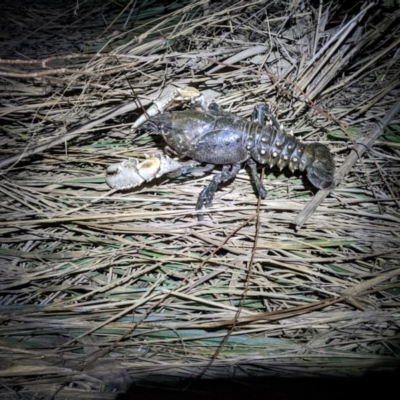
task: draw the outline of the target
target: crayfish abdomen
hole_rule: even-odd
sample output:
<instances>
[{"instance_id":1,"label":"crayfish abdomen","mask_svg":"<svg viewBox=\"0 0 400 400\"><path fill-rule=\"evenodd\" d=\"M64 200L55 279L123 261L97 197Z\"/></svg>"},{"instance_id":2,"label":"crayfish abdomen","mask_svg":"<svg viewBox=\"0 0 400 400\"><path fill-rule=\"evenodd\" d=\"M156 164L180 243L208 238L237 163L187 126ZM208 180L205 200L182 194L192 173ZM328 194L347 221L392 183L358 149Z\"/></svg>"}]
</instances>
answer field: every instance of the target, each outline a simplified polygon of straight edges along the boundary
<instances>
[{"instance_id":1,"label":"crayfish abdomen","mask_svg":"<svg viewBox=\"0 0 400 400\"><path fill-rule=\"evenodd\" d=\"M334 174L335 166L333 158L329 150L325 145L318 143L303 143L288 133L273 126L263 127L258 135L251 134L248 142L247 147L254 159L261 164L268 164L271 168L276 165L281 170L287 166L293 172L298 169L302 171L306 170L308 178L313 185L319 189L331 189L334 185Z\"/></svg>"}]
</instances>

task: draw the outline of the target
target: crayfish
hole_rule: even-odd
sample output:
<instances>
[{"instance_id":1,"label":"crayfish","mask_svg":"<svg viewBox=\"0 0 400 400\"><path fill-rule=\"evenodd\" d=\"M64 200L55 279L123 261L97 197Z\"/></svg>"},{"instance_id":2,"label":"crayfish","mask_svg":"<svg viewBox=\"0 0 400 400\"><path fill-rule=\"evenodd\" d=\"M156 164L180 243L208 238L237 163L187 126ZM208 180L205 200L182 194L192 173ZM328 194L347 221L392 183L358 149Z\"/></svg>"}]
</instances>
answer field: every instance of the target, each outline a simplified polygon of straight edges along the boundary
<instances>
[{"instance_id":1,"label":"crayfish","mask_svg":"<svg viewBox=\"0 0 400 400\"><path fill-rule=\"evenodd\" d=\"M311 183L319 189L327 190L334 187L334 177L335 165L333 157L325 145L313 142L303 143L281 127L266 105L256 105L250 121L223 110L214 102L207 106L202 94L195 89L189 87L176 91L174 96L156 105L158 110L163 111L176 100L192 103L193 107L187 110L166 112L156 115L156 110L149 109L150 121L156 125L168 146L178 157L186 157L194 161L184 162L176 161L165 155L148 159L140 163L134 158L110 166L107 171L107 182L112 188L123 189L134 187L164 174L174 172L175 175L192 171L201 163L209 166L222 165L222 172L215 175L209 184L201 191L196 206L196 211L210 206L219 184L236 177L244 161L249 167L257 190L262 199L268 195L257 173L257 164L268 164L271 168L275 165L281 170L287 166L293 172L298 169L307 172L307 176ZM144 122L147 118L142 116L138 124Z\"/></svg>"}]
</instances>

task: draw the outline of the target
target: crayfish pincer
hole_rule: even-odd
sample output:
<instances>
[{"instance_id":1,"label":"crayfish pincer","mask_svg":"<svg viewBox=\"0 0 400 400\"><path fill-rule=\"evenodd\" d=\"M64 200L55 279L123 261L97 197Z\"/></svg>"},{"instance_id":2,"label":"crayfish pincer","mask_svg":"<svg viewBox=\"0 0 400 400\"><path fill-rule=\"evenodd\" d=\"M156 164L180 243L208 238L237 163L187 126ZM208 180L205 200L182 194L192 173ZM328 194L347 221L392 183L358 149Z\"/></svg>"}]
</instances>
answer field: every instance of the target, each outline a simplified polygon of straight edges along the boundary
<instances>
[{"instance_id":1,"label":"crayfish pincer","mask_svg":"<svg viewBox=\"0 0 400 400\"><path fill-rule=\"evenodd\" d=\"M166 112L152 118L152 122L156 124L169 147L180 157L188 157L198 162L216 165L223 165L222 172L214 176L209 185L201 191L195 210L199 210L204 206L210 206L219 183L235 178L240 169L243 162L247 162L250 168L258 192L263 199L268 194L261 182L256 170L257 162L261 164L268 164L271 168L276 165L281 170L287 165L292 172L298 169L302 171L306 170L308 178L315 187L325 190L333 188L335 164L331 154L325 145L318 143L304 143L282 129L266 105L255 106L251 121L246 120L235 115L224 111L215 103L211 103L208 108ZM271 122L265 126L266 117Z\"/></svg>"}]
</instances>

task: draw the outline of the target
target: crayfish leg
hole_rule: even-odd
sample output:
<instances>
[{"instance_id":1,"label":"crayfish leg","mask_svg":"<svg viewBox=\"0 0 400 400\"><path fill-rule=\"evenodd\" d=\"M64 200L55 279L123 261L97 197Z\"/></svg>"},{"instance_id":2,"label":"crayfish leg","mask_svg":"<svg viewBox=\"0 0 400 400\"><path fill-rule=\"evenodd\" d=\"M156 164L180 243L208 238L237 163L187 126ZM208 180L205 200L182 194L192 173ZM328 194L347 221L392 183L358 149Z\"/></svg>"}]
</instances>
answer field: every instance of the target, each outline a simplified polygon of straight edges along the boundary
<instances>
[{"instance_id":1,"label":"crayfish leg","mask_svg":"<svg viewBox=\"0 0 400 400\"><path fill-rule=\"evenodd\" d=\"M256 189L260 197L263 199L267 196L267 191L263 185L257 172L257 165L255 161L251 158L250 157L247 161L247 165L250 167L251 175L256 187Z\"/></svg>"},{"instance_id":2,"label":"crayfish leg","mask_svg":"<svg viewBox=\"0 0 400 400\"><path fill-rule=\"evenodd\" d=\"M210 105L209 103L208 109L207 111L211 113L213 115L220 116L224 116L228 115L228 116L232 117L232 114L222 109L217 103L213 101Z\"/></svg>"},{"instance_id":3,"label":"crayfish leg","mask_svg":"<svg viewBox=\"0 0 400 400\"><path fill-rule=\"evenodd\" d=\"M260 104L255 106L252 115L252 121L253 121L257 122L260 126L264 126L265 124L265 117L271 122L276 129L281 129L280 125L275 117L272 113L268 105L266 104Z\"/></svg>"},{"instance_id":4,"label":"crayfish leg","mask_svg":"<svg viewBox=\"0 0 400 400\"><path fill-rule=\"evenodd\" d=\"M224 165L221 173L214 176L212 180L201 192L198 199L196 206L196 210L199 210L203 208L203 206L207 207L211 206L213 199L219 183L225 182L236 177L241 167L241 163L236 163L232 165ZM202 221L205 217L201 214L198 215L198 220Z\"/></svg>"}]
</instances>

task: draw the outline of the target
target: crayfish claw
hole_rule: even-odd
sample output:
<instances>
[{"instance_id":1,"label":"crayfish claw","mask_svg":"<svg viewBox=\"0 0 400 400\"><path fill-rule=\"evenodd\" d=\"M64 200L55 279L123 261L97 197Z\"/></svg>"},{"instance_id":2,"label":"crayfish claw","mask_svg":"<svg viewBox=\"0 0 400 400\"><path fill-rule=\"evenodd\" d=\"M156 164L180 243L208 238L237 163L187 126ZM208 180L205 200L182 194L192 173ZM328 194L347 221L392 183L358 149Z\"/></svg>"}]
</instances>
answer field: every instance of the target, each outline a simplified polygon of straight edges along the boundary
<instances>
[{"instance_id":1,"label":"crayfish claw","mask_svg":"<svg viewBox=\"0 0 400 400\"><path fill-rule=\"evenodd\" d=\"M184 173L189 172L197 167L198 163L194 162L187 163L177 161L165 155L161 154L161 155L150 158L144 160L140 160L135 158L130 158L119 163L110 165L107 169L106 174L106 182L111 188L119 190L131 189L140 185L146 181L148 182L165 174L175 174L176 177Z\"/></svg>"},{"instance_id":2,"label":"crayfish claw","mask_svg":"<svg viewBox=\"0 0 400 400\"><path fill-rule=\"evenodd\" d=\"M151 107L132 124L131 129L135 129L144 123L150 118L160 113L162 113L169 107L176 103L188 103L200 107L203 111L207 111L207 103L205 99L203 94L195 88L188 86L182 89L180 88L173 89L172 93L168 89L168 93L160 98L154 101Z\"/></svg>"}]
</instances>

